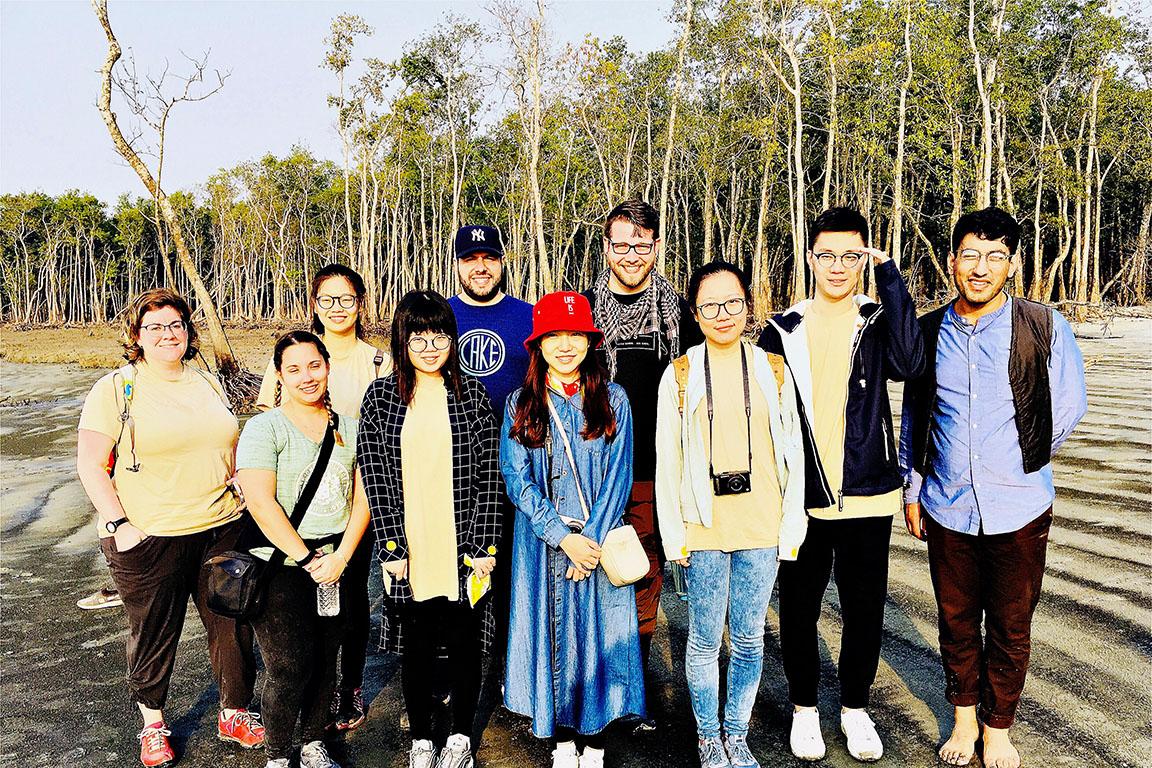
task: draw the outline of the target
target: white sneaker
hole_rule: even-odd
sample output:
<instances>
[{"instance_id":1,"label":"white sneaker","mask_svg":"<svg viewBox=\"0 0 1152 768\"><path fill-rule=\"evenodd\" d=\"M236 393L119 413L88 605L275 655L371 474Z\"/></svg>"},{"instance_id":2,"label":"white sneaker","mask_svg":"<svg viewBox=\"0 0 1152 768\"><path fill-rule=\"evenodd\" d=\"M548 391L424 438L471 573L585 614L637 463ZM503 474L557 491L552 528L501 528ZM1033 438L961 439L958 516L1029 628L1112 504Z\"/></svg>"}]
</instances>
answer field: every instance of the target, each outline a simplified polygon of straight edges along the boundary
<instances>
[{"instance_id":1,"label":"white sneaker","mask_svg":"<svg viewBox=\"0 0 1152 768\"><path fill-rule=\"evenodd\" d=\"M883 745L872 720L864 709L852 709L841 712L841 730L847 738L847 745L849 753L858 761L871 762L879 760L883 754Z\"/></svg>"},{"instance_id":2,"label":"white sneaker","mask_svg":"<svg viewBox=\"0 0 1152 768\"><path fill-rule=\"evenodd\" d=\"M330 757L323 742L319 741L313 741L307 743L302 746L300 756L300 764L301 768L340 768L340 766L334 761Z\"/></svg>"},{"instance_id":3,"label":"white sneaker","mask_svg":"<svg viewBox=\"0 0 1152 768\"><path fill-rule=\"evenodd\" d=\"M579 759L579 768L603 768L604 764L604 750L591 748L586 747Z\"/></svg>"},{"instance_id":4,"label":"white sneaker","mask_svg":"<svg viewBox=\"0 0 1152 768\"><path fill-rule=\"evenodd\" d=\"M290 768L290 762L288 758L275 758L267 761L265 768Z\"/></svg>"},{"instance_id":5,"label":"white sneaker","mask_svg":"<svg viewBox=\"0 0 1152 768\"><path fill-rule=\"evenodd\" d=\"M471 750L471 743L469 737L463 734L453 734L449 738L436 763L436 768L474 768L474 761Z\"/></svg>"},{"instance_id":6,"label":"white sneaker","mask_svg":"<svg viewBox=\"0 0 1152 768\"><path fill-rule=\"evenodd\" d=\"M432 768L436 757L436 751L433 743L429 740L414 740L409 755L409 768Z\"/></svg>"},{"instance_id":7,"label":"white sneaker","mask_svg":"<svg viewBox=\"0 0 1152 768\"><path fill-rule=\"evenodd\" d=\"M581 768L580 763L580 757L574 742L564 742L557 745L556 749L553 750L552 755L553 760L552 765L553 768Z\"/></svg>"},{"instance_id":8,"label":"white sneaker","mask_svg":"<svg viewBox=\"0 0 1152 768\"><path fill-rule=\"evenodd\" d=\"M794 711L790 735L790 749L797 758L807 761L816 761L824 758L826 751L820 728L819 712L815 709Z\"/></svg>"}]
</instances>

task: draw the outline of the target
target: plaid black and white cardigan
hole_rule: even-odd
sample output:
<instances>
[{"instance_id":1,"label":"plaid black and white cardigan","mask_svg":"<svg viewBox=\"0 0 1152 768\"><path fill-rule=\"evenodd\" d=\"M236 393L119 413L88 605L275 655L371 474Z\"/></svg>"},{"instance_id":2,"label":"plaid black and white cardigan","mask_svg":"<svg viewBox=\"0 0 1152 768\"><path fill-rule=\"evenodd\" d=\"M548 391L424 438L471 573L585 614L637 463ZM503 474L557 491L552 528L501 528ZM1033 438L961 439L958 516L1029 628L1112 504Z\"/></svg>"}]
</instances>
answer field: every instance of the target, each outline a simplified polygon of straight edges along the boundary
<instances>
[{"instance_id":1,"label":"plaid black and white cardigan","mask_svg":"<svg viewBox=\"0 0 1152 768\"><path fill-rule=\"evenodd\" d=\"M501 484L498 425L483 383L470 376L462 375L460 398L450 385L447 389L449 420L452 433L453 487L461 601L468 601L466 583L472 568L464 564L464 557L508 556L497 551L501 528L499 504ZM357 462L361 471L376 539L376 556L381 564L409 557L405 530L401 462L401 432L408 408L401 400L396 374L373 381L363 399L357 439ZM413 599L408 580L393 583L391 592L383 601L379 649L400 654L403 650L400 624L395 613L396 606ZM489 651L494 629L491 597L479 605L484 612L482 646Z\"/></svg>"}]
</instances>

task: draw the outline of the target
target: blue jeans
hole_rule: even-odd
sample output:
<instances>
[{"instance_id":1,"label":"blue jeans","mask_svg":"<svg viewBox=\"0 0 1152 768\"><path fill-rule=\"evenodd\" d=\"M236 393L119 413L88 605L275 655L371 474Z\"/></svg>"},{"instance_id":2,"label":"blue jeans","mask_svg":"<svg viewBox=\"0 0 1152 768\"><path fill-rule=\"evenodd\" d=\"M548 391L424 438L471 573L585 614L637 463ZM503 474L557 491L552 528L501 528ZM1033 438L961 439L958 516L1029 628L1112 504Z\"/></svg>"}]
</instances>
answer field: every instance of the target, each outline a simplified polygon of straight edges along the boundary
<instances>
[{"instance_id":1,"label":"blue jeans","mask_svg":"<svg viewBox=\"0 0 1152 768\"><path fill-rule=\"evenodd\" d=\"M777 548L738 551L730 553L709 550L692 552L687 570L689 625L685 664L688 684L699 738L720 737L719 706L719 655L727 613L730 643L726 701L724 708L724 733L730 736L746 735L761 677L766 615L777 571Z\"/></svg>"}]
</instances>

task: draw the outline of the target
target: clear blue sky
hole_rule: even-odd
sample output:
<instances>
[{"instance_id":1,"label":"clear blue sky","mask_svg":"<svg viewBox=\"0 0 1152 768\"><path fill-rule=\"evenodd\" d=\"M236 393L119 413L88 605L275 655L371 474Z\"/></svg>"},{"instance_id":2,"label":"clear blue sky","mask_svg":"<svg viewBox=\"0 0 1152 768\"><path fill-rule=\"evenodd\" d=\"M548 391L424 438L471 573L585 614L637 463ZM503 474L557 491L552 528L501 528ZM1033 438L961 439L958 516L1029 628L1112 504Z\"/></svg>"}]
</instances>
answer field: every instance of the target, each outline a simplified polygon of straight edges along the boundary
<instances>
[{"instance_id":1,"label":"clear blue sky","mask_svg":"<svg viewBox=\"0 0 1152 768\"><path fill-rule=\"evenodd\" d=\"M479 2L404 1L372 2L239 1L189 2L109 0L109 16L122 47L134 54L138 73L159 74L167 57L175 74L189 71L179 52L198 57L210 48L209 66L232 72L223 90L205 102L178 106L168 131L164 186L170 190L187 188L205 181L214 171L272 152L281 155L298 142L319 156L339 160L339 145L326 96L336 88L333 73L320 67L331 19L342 12L362 15L376 30L376 35L357 44L357 57L372 56L388 61L398 57L406 43L434 27L449 12L488 24L491 19ZM120 193L145 194L142 184L115 152L95 105L99 90L99 70L107 51L104 35L89 3L73 0L42 2L0 0L0 193L40 190L54 195L77 187L111 203ZM563 0L551 2L548 18L556 44L581 41L587 33L603 38L622 35L633 51L649 51L666 45L674 31L667 18L672 0L620 1ZM127 110L121 106L117 112L126 131Z\"/></svg>"}]
</instances>

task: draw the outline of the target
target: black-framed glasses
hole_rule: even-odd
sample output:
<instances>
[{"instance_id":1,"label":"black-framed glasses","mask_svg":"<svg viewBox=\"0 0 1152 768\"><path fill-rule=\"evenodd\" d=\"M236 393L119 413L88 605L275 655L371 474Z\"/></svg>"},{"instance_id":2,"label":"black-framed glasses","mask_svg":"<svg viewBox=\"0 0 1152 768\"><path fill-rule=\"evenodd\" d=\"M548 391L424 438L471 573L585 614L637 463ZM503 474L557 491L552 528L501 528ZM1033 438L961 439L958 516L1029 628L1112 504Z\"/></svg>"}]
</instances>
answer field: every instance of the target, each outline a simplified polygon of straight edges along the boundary
<instances>
[{"instance_id":1,"label":"black-framed glasses","mask_svg":"<svg viewBox=\"0 0 1152 768\"><path fill-rule=\"evenodd\" d=\"M717 318L722 306L728 316L737 316L743 313L746 307L746 300L742 298L733 298L721 303L715 302L710 302L696 306L697 311L701 317L708 320L712 320Z\"/></svg>"},{"instance_id":2,"label":"black-framed glasses","mask_svg":"<svg viewBox=\"0 0 1152 768\"><path fill-rule=\"evenodd\" d=\"M649 255L653 252L655 245L654 241L650 242L631 243L615 242L609 240L609 247L614 254L622 256L626 255L632 251L641 256Z\"/></svg>"},{"instance_id":3,"label":"black-framed glasses","mask_svg":"<svg viewBox=\"0 0 1152 768\"><path fill-rule=\"evenodd\" d=\"M813 256L820 265L826 268L831 267L838 261L847 269L851 269L858 265L863 258L865 254L858 252L851 251L840 254L825 251L814 253Z\"/></svg>"},{"instance_id":4,"label":"black-framed glasses","mask_svg":"<svg viewBox=\"0 0 1152 768\"><path fill-rule=\"evenodd\" d=\"M966 249L958 253L958 258L961 263L970 266L974 266L979 263L982 258L986 258L989 265L994 266L1001 266L1008 263L1011 259L1011 254L1004 251L993 251L985 254L973 249Z\"/></svg>"},{"instance_id":5,"label":"black-framed glasses","mask_svg":"<svg viewBox=\"0 0 1152 768\"><path fill-rule=\"evenodd\" d=\"M167 324L155 323L151 323L141 326L141 329L153 334L161 334L167 331L178 334L184 332L187 328L186 323L182 320L177 320Z\"/></svg>"},{"instance_id":6,"label":"black-framed glasses","mask_svg":"<svg viewBox=\"0 0 1152 768\"><path fill-rule=\"evenodd\" d=\"M316 305L322 309L332 309L337 303L341 308L350 309L356 306L358 300L356 295L350 294L346 294L338 296L322 295L315 297Z\"/></svg>"},{"instance_id":7,"label":"black-framed glasses","mask_svg":"<svg viewBox=\"0 0 1152 768\"><path fill-rule=\"evenodd\" d=\"M409 340L407 345L410 350L414 352L419 353L426 351L430 345L434 350L441 351L448 349L451 344L452 339L448 335L442 334L438 334L430 340L422 336L412 336Z\"/></svg>"}]
</instances>

